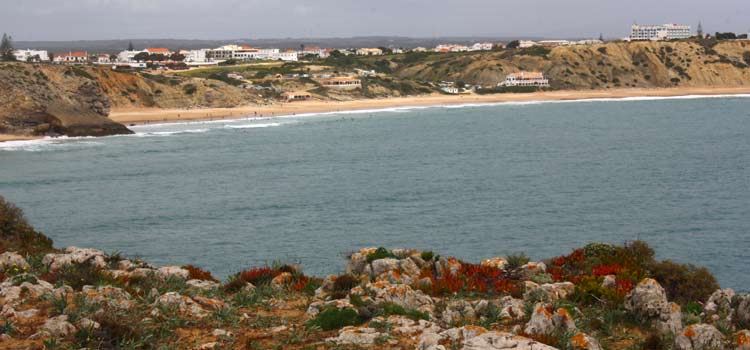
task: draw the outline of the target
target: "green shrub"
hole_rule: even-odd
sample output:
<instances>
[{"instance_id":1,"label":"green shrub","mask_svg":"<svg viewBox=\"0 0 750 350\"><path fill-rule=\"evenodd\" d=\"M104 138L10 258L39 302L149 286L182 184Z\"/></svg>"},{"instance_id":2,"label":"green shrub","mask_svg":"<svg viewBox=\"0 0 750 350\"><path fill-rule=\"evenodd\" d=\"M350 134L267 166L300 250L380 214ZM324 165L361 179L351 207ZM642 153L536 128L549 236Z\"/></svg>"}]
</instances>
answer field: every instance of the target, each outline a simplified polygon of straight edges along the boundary
<instances>
[{"instance_id":1,"label":"green shrub","mask_svg":"<svg viewBox=\"0 0 750 350\"><path fill-rule=\"evenodd\" d=\"M392 258L396 258L396 256L390 251L385 248L381 247L379 247L376 251L372 253L367 256L367 262L370 263L374 261L379 259Z\"/></svg>"},{"instance_id":2,"label":"green shrub","mask_svg":"<svg viewBox=\"0 0 750 350\"><path fill-rule=\"evenodd\" d=\"M423 251L420 256L422 260L426 261L430 261L433 260L434 256L434 253L431 251Z\"/></svg>"},{"instance_id":3,"label":"green shrub","mask_svg":"<svg viewBox=\"0 0 750 350\"><path fill-rule=\"evenodd\" d=\"M750 65L750 51L747 51L743 53L743 60L747 63L745 64Z\"/></svg>"},{"instance_id":4,"label":"green shrub","mask_svg":"<svg viewBox=\"0 0 750 350\"><path fill-rule=\"evenodd\" d=\"M524 265L528 263L530 260L524 253L520 253L516 254L510 255L506 257L507 265L508 270L513 270L519 268Z\"/></svg>"},{"instance_id":5,"label":"green shrub","mask_svg":"<svg viewBox=\"0 0 750 350\"><path fill-rule=\"evenodd\" d=\"M312 320L308 321L307 326L319 328L324 331L336 330L344 327L357 325L363 322L355 310L347 308L345 309L334 309L327 309L321 312Z\"/></svg>"},{"instance_id":6,"label":"green shrub","mask_svg":"<svg viewBox=\"0 0 750 350\"><path fill-rule=\"evenodd\" d=\"M346 297L351 289L359 285L360 281L357 277L349 274L343 274L345 275L338 276L334 282L332 293L332 298L337 299Z\"/></svg>"},{"instance_id":7,"label":"green shrub","mask_svg":"<svg viewBox=\"0 0 750 350\"><path fill-rule=\"evenodd\" d=\"M183 86L183 92L188 95L192 95L197 91L197 87L193 84L187 84Z\"/></svg>"},{"instance_id":8,"label":"green shrub","mask_svg":"<svg viewBox=\"0 0 750 350\"><path fill-rule=\"evenodd\" d=\"M652 275L664 288L669 299L681 305L685 305L691 302L704 302L715 290L719 289L719 285L714 276L705 268L699 268L691 264L680 264L667 260L662 262L656 263L651 267L650 271Z\"/></svg>"},{"instance_id":9,"label":"green shrub","mask_svg":"<svg viewBox=\"0 0 750 350\"><path fill-rule=\"evenodd\" d=\"M425 320L429 320L429 314L425 312L421 312L417 310L411 309L406 309L399 305L392 303L388 302L384 302L379 305L380 309L378 315L386 318L392 315L398 315L405 316L414 320L418 320L421 319Z\"/></svg>"},{"instance_id":10,"label":"green shrub","mask_svg":"<svg viewBox=\"0 0 750 350\"><path fill-rule=\"evenodd\" d=\"M34 255L42 253L47 253L53 250L51 239L36 231L29 225L24 216L22 210L11 203L6 202L4 198L0 195L0 252L9 250L16 251L23 255Z\"/></svg>"}]
</instances>

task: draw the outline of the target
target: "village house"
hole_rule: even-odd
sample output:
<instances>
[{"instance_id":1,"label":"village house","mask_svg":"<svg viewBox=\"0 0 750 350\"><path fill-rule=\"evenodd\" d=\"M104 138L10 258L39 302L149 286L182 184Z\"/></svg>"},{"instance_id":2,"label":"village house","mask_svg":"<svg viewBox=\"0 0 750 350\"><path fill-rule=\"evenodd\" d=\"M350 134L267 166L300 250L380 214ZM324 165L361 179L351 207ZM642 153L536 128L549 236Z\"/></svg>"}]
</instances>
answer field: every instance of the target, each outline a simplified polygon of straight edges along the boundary
<instances>
[{"instance_id":1,"label":"village house","mask_svg":"<svg viewBox=\"0 0 750 350\"><path fill-rule=\"evenodd\" d=\"M474 43L469 49L469 51L489 51L493 49L495 44L491 43Z\"/></svg>"},{"instance_id":2,"label":"village house","mask_svg":"<svg viewBox=\"0 0 750 350\"><path fill-rule=\"evenodd\" d=\"M383 55L383 51L381 49L377 48L360 48L356 50L356 55L363 56L374 56Z\"/></svg>"},{"instance_id":3,"label":"village house","mask_svg":"<svg viewBox=\"0 0 750 350\"><path fill-rule=\"evenodd\" d=\"M143 51L146 52L149 54L162 54L160 55L168 56L172 55L172 51L171 51L167 48L147 48Z\"/></svg>"},{"instance_id":4,"label":"village house","mask_svg":"<svg viewBox=\"0 0 750 350\"><path fill-rule=\"evenodd\" d=\"M134 62L135 60L135 56L144 51L130 50L120 52L117 56L117 62L126 63Z\"/></svg>"},{"instance_id":5,"label":"village house","mask_svg":"<svg viewBox=\"0 0 750 350\"><path fill-rule=\"evenodd\" d=\"M93 63L100 64L108 64L112 63L112 60L109 54L99 54L95 56L95 62Z\"/></svg>"},{"instance_id":6,"label":"village house","mask_svg":"<svg viewBox=\"0 0 750 350\"><path fill-rule=\"evenodd\" d=\"M17 61L26 62L44 62L49 61L49 56L47 50L35 50L27 49L25 50L16 50L13 52L15 57Z\"/></svg>"},{"instance_id":7,"label":"village house","mask_svg":"<svg viewBox=\"0 0 750 350\"><path fill-rule=\"evenodd\" d=\"M417 47L410 50L413 52L426 52L428 51L427 48L423 47Z\"/></svg>"},{"instance_id":8,"label":"village house","mask_svg":"<svg viewBox=\"0 0 750 350\"><path fill-rule=\"evenodd\" d=\"M67 52L69 53L55 54L53 61L55 63L85 63L89 61L89 57L87 52Z\"/></svg>"},{"instance_id":9,"label":"village house","mask_svg":"<svg viewBox=\"0 0 750 350\"><path fill-rule=\"evenodd\" d=\"M324 87L329 88L341 90L353 90L359 88L361 88L362 84L360 79L351 77L334 77L336 78L322 79L319 81Z\"/></svg>"},{"instance_id":10,"label":"village house","mask_svg":"<svg viewBox=\"0 0 750 350\"><path fill-rule=\"evenodd\" d=\"M547 78L545 78L542 72L530 72L520 71L522 72L512 73L506 76L506 80L498 84L499 86L510 87L521 87L525 86L534 87L549 87L549 82Z\"/></svg>"},{"instance_id":11,"label":"village house","mask_svg":"<svg viewBox=\"0 0 750 350\"><path fill-rule=\"evenodd\" d=\"M532 47L538 45L536 42L528 40L520 40L519 43L519 48L525 48Z\"/></svg>"},{"instance_id":12,"label":"village house","mask_svg":"<svg viewBox=\"0 0 750 350\"><path fill-rule=\"evenodd\" d=\"M292 92L285 92L283 95L286 101L290 102L297 101L301 101L308 100L312 98L312 96L309 92L303 91L296 91Z\"/></svg>"}]
</instances>

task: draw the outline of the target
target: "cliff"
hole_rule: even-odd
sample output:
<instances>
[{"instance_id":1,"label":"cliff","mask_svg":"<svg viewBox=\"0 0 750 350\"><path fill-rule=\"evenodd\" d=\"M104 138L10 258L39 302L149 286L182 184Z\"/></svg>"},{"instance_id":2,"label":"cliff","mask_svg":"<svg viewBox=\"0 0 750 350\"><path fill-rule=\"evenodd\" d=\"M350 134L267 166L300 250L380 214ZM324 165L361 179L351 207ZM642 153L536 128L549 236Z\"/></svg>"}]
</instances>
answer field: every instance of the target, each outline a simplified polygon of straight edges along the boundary
<instances>
[{"instance_id":1,"label":"cliff","mask_svg":"<svg viewBox=\"0 0 750 350\"><path fill-rule=\"evenodd\" d=\"M344 273L320 278L304 274L300 266L279 264L242 270L221 283L208 272L191 265L155 267L144 261L96 250L71 247L59 251L27 224L20 211L0 199L0 349L53 349L62 348L121 349L314 349L529 350L674 349L678 350L747 349L750 338L750 295L719 288L708 270L654 259L654 251L641 241L618 246L594 242L563 256L534 262L522 255L490 258L472 262L412 249L365 248L348 255ZM18 242L33 238L34 244Z\"/></svg>"},{"instance_id":2,"label":"cliff","mask_svg":"<svg viewBox=\"0 0 750 350\"><path fill-rule=\"evenodd\" d=\"M507 74L519 71L542 71L549 78L552 89L575 89L638 88L661 88L683 86L739 86L750 85L750 41L717 41L695 42L682 41L678 42L623 42L586 46L557 47L549 49L540 47L492 52L465 53L442 55L429 55L422 59L412 62L406 59L391 59L388 64L393 73L402 78L432 81L446 80L485 85L494 85L504 80Z\"/></svg>"},{"instance_id":3,"label":"cliff","mask_svg":"<svg viewBox=\"0 0 750 350\"><path fill-rule=\"evenodd\" d=\"M23 135L39 135L98 136L133 133L126 127L107 118L112 107L126 108L153 107L169 108L231 107L254 101L255 96L249 92L218 81L213 81L156 75L116 72L107 67L94 67L13 63L2 63L0 67L0 133Z\"/></svg>"}]
</instances>

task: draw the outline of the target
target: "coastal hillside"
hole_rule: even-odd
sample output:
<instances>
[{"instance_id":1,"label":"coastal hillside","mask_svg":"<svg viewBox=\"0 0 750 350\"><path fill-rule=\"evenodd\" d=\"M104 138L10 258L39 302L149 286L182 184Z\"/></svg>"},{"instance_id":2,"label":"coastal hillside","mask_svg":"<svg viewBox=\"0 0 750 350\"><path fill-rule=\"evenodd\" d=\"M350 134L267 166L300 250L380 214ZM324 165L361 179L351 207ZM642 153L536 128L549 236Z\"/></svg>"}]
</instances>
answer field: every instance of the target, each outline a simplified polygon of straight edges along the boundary
<instances>
[{"instance_id":1,"label":"coastal hillside","mask_svg":"<svg viewBox=\"0 0 750 350\"><path fill-rule=\"evenodd\" d=\"M341 101L421 95L441 93L444 82L476 87L475 93L503 92L493 88L511 73L521 71L541 71L550 81L549 90L597 90L639 88L709 87L738 87L750 85L750 41L691 40L668 42L622 42L549 48L540 46L484 52L440 53L417 52L378 56L341 56L302 62L263 62L228 65L184 71L159 71L125 72L113 71L110 66L60 65L13 63L0 63L0 134L95 136L129 133L126 127L107 119L110 109L159 108L179 109L224 108L252 105L266 105L287 102L284 92L303 92L309 96L303 98L326 101ZM345 77L362 83L353 89L338 89L325 86L317 76Z\"/></svg>"},{"instance_id":2,"label":"coastal hillside","mask_svg":"<svg viewBox=\"0 0 750 350\"><path fill-rule=\"evenodd\" d=\"M139 259L88 248L55 249L50 240L30 226L20 210L0 197L0 349L282 349L557 350L646 349L702 350L725 349L747 350L750 346L750 295L720 288L709 271L703 268L654 259L654 250L638 240L620 246L593 242L566 255L535 262L520 254L469 262L423 250L368 248L349 253L341 273L322 278L306 275L300 266L281 262L243 270L220 282L211 273L192 265L157 267Z\"/></svg>"},{"instance_id":3,"label":"coastal hillside","mask_svg":"<svg viewBox=\"0 0 750 350\"><path fill-rule=\"evenodd\" d=\"M237 88L220 81L163 76L144 73L115 72L108 67L52 65L17 63L2 63L0 67L0 134L37 135L99 136L131 133L126 127L107 118L112 108L141 108L145 107L174 108L230 107L255 102L259 97L243 89Z\"/></svg>"},{"instance_id":4,"label":"coastal hillside","mask_svg":"<svg viewBox=\"0 0 750 350\"><path fill-rule=\"evenodd\" d=\"M90 77L81 69L11 63L2 63L0 67L0 133L23 135L45 135L98 136L131 133L126 127L107 118L111 107L111 102L103 92L99 83Z\"/></svg>"},{"instance_id":5,"label":"coastal hillside","mask_svg":"<svg viewBox=\"0 0 750 350\"><path fill-rule=\"evenodd\" d=\"M686 86L739 86L750 85L750 41L680 41L676 42L627 42L548 48L538 46L521 49L474 53L460 53L443 55L425 54L421 57L407 56L388 59L384 62L371 58L372 63L385 67L395 75L402 78L431 81L443 80L481 85L495 85L504 80L507 74L519 71L542 71L549 80L552 89L570 89L647 88L660 88Z\"/></svg>"}]
</instances>

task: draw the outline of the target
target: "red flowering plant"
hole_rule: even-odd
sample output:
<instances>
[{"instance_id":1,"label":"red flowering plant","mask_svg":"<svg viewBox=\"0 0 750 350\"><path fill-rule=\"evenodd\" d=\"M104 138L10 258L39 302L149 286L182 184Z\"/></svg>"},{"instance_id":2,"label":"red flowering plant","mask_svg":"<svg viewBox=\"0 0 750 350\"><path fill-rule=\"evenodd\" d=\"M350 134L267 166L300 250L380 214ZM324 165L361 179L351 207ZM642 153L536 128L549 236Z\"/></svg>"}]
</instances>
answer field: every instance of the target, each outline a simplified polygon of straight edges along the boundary
<instances>
[{"instance_id":1,"label":"red flowering plant","mask_svg":"<svg viewBox=\"0 0 750 350\"><path fill-rule=\"evenodd\" d=\"M458 293L499 294L513 294L517 296L519 289L517 281L512 280L505 276L503 271L496 267L460 262L460 266L454 274L447 273L439 278L435 278L429 271L423 271L421 277L427 277L431 279L431 285L428 292L435 296Z\"/></svg>"}]
</instances>

